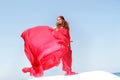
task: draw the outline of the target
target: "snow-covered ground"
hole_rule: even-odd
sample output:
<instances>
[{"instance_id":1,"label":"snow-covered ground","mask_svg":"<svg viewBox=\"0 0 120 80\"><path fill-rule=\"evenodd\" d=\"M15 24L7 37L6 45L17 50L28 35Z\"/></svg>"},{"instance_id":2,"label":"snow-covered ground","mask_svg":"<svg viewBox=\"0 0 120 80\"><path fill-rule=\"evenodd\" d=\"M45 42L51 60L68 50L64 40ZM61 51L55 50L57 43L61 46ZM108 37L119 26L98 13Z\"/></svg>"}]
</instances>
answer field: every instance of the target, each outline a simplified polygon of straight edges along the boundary
<instances>
[{"instance_id":1,"label":"snow-covered ground","mask_svg":"<svg viewBox=\"0 0 120 80\"><path fill-rule=\"evenodd\" d=\"M109 72L103 71L89 71L91 72L86 72L80 73L76 75L71 75L67 76L61 75L54 76L42 77L30 79L31 80L120 80L120 77L117 76Z\"/></svg>"}]
</instances>

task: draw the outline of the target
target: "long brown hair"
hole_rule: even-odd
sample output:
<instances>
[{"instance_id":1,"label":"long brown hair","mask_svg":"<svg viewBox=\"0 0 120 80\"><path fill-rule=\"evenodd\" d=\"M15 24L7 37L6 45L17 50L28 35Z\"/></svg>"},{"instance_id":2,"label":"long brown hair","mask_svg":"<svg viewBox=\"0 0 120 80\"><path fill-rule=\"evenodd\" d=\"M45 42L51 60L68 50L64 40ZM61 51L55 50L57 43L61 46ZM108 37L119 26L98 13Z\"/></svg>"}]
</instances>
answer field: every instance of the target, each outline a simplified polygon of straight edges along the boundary
<instances>
[{"instance_id":1,"label":"long brown hair","mask_svg":"<svg viewBox=\"0 0 120 80\"><path fill-rule=\"evenodd\" d=\"M56 18L61 18L63 21L63 23L61 24L56 23L56 28L58 28L62 27L69 30L69 26L68 23L63 16L59 16Z\"/></svg>"}]
</instances>

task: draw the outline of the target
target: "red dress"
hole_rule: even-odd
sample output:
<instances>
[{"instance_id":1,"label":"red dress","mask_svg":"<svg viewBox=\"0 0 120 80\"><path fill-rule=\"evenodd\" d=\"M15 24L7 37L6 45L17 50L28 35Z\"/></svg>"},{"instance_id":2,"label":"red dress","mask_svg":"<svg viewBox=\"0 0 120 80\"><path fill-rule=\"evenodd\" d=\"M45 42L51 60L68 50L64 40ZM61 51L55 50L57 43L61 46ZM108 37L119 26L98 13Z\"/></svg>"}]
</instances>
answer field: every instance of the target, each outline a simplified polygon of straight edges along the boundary
<instances>
[{"instance_id":1,"label":"red dress","mask_svg":"<svg viewBox=\"0 0 120 80\"><path fill-rule=\"evenodd\" d=\"M71 70L71 65L72 61L71 54L72 52L68 45L70 44L70 40L69 31L67 29L61 28L57 30L55 30L52 28L48 26L35 26L35 27L28 29L23 32L21 36L23 38L24 42L24 50L27 57L31 64L31 67L27 67L22 69L23 73L30 72L30 75L33 76L37 77L39 76L43 76L44 71L49 69L55 66L59 65L61 59L63 63L63 70L66 71Z\"/></svg>"}]
</instances>

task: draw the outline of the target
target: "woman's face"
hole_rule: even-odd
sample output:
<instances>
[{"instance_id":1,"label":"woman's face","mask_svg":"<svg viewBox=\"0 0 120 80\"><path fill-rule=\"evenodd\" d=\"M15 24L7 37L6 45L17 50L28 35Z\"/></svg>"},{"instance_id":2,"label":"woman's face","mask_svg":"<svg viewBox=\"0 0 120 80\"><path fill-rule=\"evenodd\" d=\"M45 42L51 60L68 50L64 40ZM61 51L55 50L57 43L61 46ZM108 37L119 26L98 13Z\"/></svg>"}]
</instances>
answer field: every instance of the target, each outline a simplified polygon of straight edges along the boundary
<instances>
[{"instance_id":1,"label":"woman's face","mask_svg":"<svg viewBox=\"0 0 120 80\"><path fill-rule=\"evenodd\" d=\"M57 19L57 23L60 24L64 23L63 22L63 18L62 20L59 16Z\"/></svg>"}]
</instances>

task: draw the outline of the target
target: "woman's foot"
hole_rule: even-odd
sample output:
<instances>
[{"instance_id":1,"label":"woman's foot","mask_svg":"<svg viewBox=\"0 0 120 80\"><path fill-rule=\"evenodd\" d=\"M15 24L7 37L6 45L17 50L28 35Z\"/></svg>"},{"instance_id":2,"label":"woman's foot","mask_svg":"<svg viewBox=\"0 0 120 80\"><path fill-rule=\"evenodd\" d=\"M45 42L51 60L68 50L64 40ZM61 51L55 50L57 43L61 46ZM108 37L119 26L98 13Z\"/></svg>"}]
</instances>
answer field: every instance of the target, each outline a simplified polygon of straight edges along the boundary
<instances>
[{"instance_id":1,"label":"woman's foot","mask_svg":"<svg viewBox=\"0 0 120 80\"><path fill-rule=\"evenodd\" d=\"M73 75L78 74L78 73L70 71L67 71L65 75Z\"/></svg>"}]
</instances>

